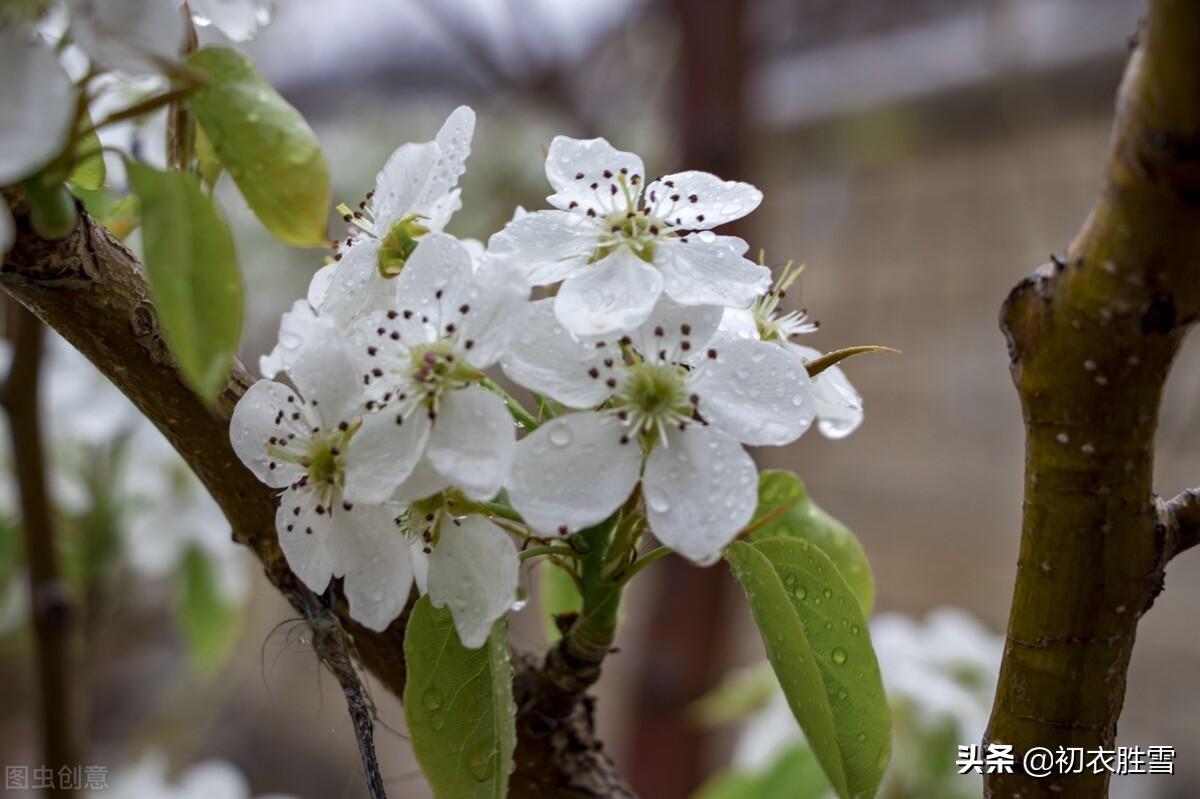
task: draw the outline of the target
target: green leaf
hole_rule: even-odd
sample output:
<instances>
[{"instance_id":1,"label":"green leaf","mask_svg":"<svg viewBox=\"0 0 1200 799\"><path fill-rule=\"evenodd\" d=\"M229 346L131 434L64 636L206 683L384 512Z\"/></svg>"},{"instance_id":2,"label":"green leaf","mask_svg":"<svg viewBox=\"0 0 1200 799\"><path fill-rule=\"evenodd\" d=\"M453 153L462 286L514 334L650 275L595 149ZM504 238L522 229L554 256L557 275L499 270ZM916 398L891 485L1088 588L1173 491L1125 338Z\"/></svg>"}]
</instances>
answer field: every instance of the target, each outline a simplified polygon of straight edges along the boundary
<instances>
[{"instance_id":1,"label":"green leaf","mask_svg":"<svg viewBox=\"0 0 1200 799\"><path fill-rule=\"evenodd\" d=\"M132 194L122 196L107 188L91 190L72 184L71 191L83 204L87 213L119 239L123 240L137 227L139 211L137 197Z\"/></svg>"},{"instance_id":2,"label":"green leaf","mask_svg":"<svg viewBox=\"0 0 1200 799\"><path fill-rule=\"evenodd\" d=\"M754 771L743 769L734 769L717 776L703 786L693 799L824 799L830 789L829 783L812 751L804 742L793 745L782 752L764 769Z\"/></svg>"},{"instance_id":3,"label":"green leaf","mask_svg":"<svg viewBox=\"0 0 1200 799\"><path fill-rule=\"evenodd\" d=\"M216 155L264 226L281 241L298 246L328 246L327 226L331 195L328 165L315 134L299 112L285 101L265 80L246 56L228 47L209 46L190 55L186 66L205 75L209 83L189 97L188 103Z\"/></svg>"},{"instance_id":4,"label":"green leaf","mask_svg":"<svg viewBox=\"0 0 1200 799\"><path fill-rule=\"evenodd\" d=\"M131 182L140 204L146 274L165 338L186 380L205 398L213 399L225 383L232 366L243 320L242 285L231 235L219 213L194 176L173 172L165 172L132 161L128 166Z\"/></svg>"},{"instance_id":5,"label":"green leaf","mask_svg":"<svg viewBox=\"0 0 1200 799\"><path fill-rule=\"evenodd\" d=\"M819 548L802 539L776 538L752 543L734 542L726 553L734 573L744 589L771 662L791 709L836 792L844 799L874 796L890 756L890 713L876 658L858 601L830 559Z\"/></svg>"},{"instance_id":6,"label":"green leaf","mask_svg":"<svg viewBox=\"0 0 1200 799\"><path fill-rule=\"evenodd\" d=\"M759 502L751 527L770 514L776 514L752 533L749 540L758 541L776 537L787 537L805 540L817 546L832 560L858 600L864 616L869 617L872 611L875 592L873 574L865 552L857 537L843 524L827 513L811 500L802 481L789 471L767 470L760 473L758 493Z\"/></svg>"},{"instance_id":7,"label":"green leaf","mask_svg":"<svg viewBox=\"0 0 1200 799\"><path fill-rule=\"evenodd\" d=\"M561 638L561 633L555 620L557 616L564 614L578 614L582 609L582 600L577 583L572 575L548 559L543 559L539 568L540 586L539 601L544 627L548 642L552 643Z\"/></svg>"},{"instance_id":8,"label":"green leaf","mask_svg":"<svg viewBox=\"0 0 1200 799\"><path fill-rule=\"evenodd\" d=\"M504 799L515 750L515 708L512 692L512 675L506 624L501 620L494 627L487 643L477 650L462 647L449 609L435 609L426 596L415 604L407 628L404 647L408 673L404 694L404 708L413 750L436 799Z\"/></svg>"},{"instance_id":9,"label":"green leaf","mask_svg":"<svg viewBox=\"0 0 1200 799\"><path fill-rule=\"evenodd\" d=\"M215 186L224 170L211 142L203 129L197 126L196 131L195 153L197 168L197 173L203 184L211 190Z\"/></svg>"},{"instance_id":10,"label":"green leaf","mask_svg":"<svg viewBox=\"0 0 1200 799\"><path fill-rule=\"evenodd\" d=\"M191 546L186 553L182 563L176 605L177 623L186 643L189 658L194 668L202 674L210 675L227 659L238 636L242 616L238 607L228 602L220 595L213 561L199 549Z\"/></svg>"},{"instance_id":11,"label":"green leaf","mask_svg":"<svg viewBox=\"0 0 1200 799\"><path fill-rule=\"evenodd\" d=\"M106 168L101 147L101 142L96 132L89 129L93 127L90 115L84 113L80 120L80 131L91 130L76 144L75 151L77 160L67 178L67 182L76 187L91 190L101 189L106 179Z\"/></svg>"}]
</instances>

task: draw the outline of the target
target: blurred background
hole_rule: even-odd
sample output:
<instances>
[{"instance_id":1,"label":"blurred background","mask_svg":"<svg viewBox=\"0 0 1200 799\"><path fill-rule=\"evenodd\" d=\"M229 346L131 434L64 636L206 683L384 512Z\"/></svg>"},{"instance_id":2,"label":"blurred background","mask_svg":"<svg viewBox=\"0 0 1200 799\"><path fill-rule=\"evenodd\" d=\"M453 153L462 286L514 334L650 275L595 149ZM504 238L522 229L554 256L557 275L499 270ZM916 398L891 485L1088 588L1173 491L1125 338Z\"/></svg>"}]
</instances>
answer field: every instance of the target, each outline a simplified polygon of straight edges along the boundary
<instances>
[{"instance_id":1,"label":"blurred background","mask_svg":"<svg viewBox=\"0 0 1200 799\"><path fill-rule=\"evenodd\" d=\"M937 606L961 607L996 633L1005 625L1018 545L1024 436L996 314L1015 281L1066 247L1099 189L1117 83L1143 6L1139 0L523 0L278 0L273 23L245 48L316 129L332 162L336 200L356 204L395 145L430 139L453 106L470 103L480 117L453 233L485 240L520 206L545 207L544 151L553 135L602 136L643 156L651 175L692 167L757 184L766 200L737 230L775 266L793 258L808 264L797 293L822 330L802 342L826 350L856 344L890 344L904 355L854 359L845 369L865 399L866 422L847 440L829 441L812 432L791 448L758 452L760 464L799 472L816 501L861 536L876 573L879 611L920 617ZM232 762L258 795L275 792L313 799L365 796L351 730L337 685L320 667L291 611L246 558L224 543L228 528L206 512L185 478L162 480L173 460L125 407L69 350L52 347L50 436L55 440L56 499L72 522L73 577L87 594L88 762L118 766L160 756L172 774L209 757ZM761 661L762 651L739 591L722 569L701 570L669 558L636 583L617 654L606 663L599 719L607 749L643 797L684 798L729 762L737 728L706 729L688 709L732 667ZM1116 778L1113 796L1179 798L1200 795L1199 692L1186 683L1200 667L1200 647L1190 623L1200 605L1200 560L1186 557L1171 567L1166 590L1141 626L1118 743L1177 747L1176 776ZM5 763L35 762L36 692L10 496L0 568L0 746ZM274 344L279 314L302 295L323 254L288 250L267 237L231 191L221 193L237 233L249 304L243 356L250 365ZM1188 351L1172 375L1159 434L1158 489L1168 495L1200 481L1195 408L1200 389L1200 354ZM398 703L377 689L379 748L391 797L428 797L410 754ZM536 652L547 646L537 615L527 609L514 621L514 645Z\"/></svg>"}]
</instances>

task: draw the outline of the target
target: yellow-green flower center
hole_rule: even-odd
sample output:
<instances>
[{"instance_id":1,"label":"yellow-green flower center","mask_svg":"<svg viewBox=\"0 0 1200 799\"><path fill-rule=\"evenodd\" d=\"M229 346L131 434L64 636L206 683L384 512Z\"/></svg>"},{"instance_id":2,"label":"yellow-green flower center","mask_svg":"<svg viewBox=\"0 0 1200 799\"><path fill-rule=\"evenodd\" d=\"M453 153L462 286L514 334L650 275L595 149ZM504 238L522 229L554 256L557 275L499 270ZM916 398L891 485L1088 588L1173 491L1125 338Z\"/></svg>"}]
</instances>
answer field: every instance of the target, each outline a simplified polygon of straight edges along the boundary
<instances>
[{"instance_id":1,"label":"yellow-green flower center","mask_svg":"<svg viewBox=\"0 0 1200 799\"><path fill-rule=\"evenodd\" d=\"M416 249L420 237L429 232L429 228L421 223L421 218L414 214L409 214L394 224L381 239L378 257L378 271L383 278L394 278L402 272L409 258Z\"/></svg>"}]
</instances>

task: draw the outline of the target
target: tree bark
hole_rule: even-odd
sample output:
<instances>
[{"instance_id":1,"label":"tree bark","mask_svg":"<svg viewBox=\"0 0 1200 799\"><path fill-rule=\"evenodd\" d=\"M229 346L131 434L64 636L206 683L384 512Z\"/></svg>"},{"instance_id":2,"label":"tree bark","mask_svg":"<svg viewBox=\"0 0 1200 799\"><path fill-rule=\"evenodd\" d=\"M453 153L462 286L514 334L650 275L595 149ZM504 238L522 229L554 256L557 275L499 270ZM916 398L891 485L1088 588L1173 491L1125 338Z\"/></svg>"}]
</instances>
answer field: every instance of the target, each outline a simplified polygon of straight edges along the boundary
<instances>
[{"instance_id":1,"label":"tree bark","mask_svg":"<svg viewBox=\"0 0 1200 799\"><path fill-rule=\"evenodd\" d=\"M986 742L1013 745L1018 759L1014 773L985 776L987 797L1106 797L1109 773L1031 777L1021 767L1021 754L1033 747L1113 748L1137 623L1163 588L1165 568L1187 530L1175 510L1185 506L1185 520L1196 513L1184 499L1164 504L1152 492L1153 446L1162 389L1175 354L1200 309L1200 5L1192 0L1151 0L1148 16L1122 81L1109 163L1100 197L1064 259L1055 259L1018 284L1004 304L1000 322L1009 343L1013 379L1021 399L1026 431L1026 475L1021 547L1004 659Z\"/></svg>"},{"instance_id":2,"label":"tree bark","mask_svg":"<svg viewBox=\"0 0 1200 799\"><path fill-rule=\"evenodd\" d=\"M207 487L231 523L234 539L250 548L261 563L268 579L312 625L327 624L331 613L347 635L314 635L314 642L329 641L329 651L317 651L322 661L334 671L351 701L354 727L362 732L363 718L355 712L350 674L345 673L343 642L392 694L402 696L405 679L403 641L407 612L382 633L371 632L352 620L338 580L320 598L313 595L290 570L278 543L274 522L276 495L239 462L229 441L229 417L238 399L256 379L239 364L212 408L185 386L159 333L156 311L149 299L140 265L117 240L80 210L78 228L66 239L47 242L31 231L27 211L16 205L17 241L0 268L0 286L56 330L104 373L163 433ZM595 740L590 715L545 724L536 692L520 691L533 680L534 663L527 658L516 658L521 750L513 782L541 786L538 793L513 795L548 797L632 797ZM367 749L360 735L359 744L367 763Z\"/></svg>"}]
</instances>

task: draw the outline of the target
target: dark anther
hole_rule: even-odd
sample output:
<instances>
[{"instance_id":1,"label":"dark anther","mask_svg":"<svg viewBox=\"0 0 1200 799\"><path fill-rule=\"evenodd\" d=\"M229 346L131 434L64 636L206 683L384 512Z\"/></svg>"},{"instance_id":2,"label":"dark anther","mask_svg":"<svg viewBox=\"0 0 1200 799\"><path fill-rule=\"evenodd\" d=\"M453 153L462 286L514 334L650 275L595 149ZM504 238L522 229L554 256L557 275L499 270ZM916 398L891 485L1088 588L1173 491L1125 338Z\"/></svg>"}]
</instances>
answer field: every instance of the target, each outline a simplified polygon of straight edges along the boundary
<instances>
[{"instance_id":1,"label":"dark anther","mask_svg":"<svg viewBox=\"0 0 1200 799\"><path fill-rule=\"evenodd\" d=\"M718 354L716 349L711 348L707 350L707 357L711 359L716 359Z\"/></svg>"}]
</instances>

